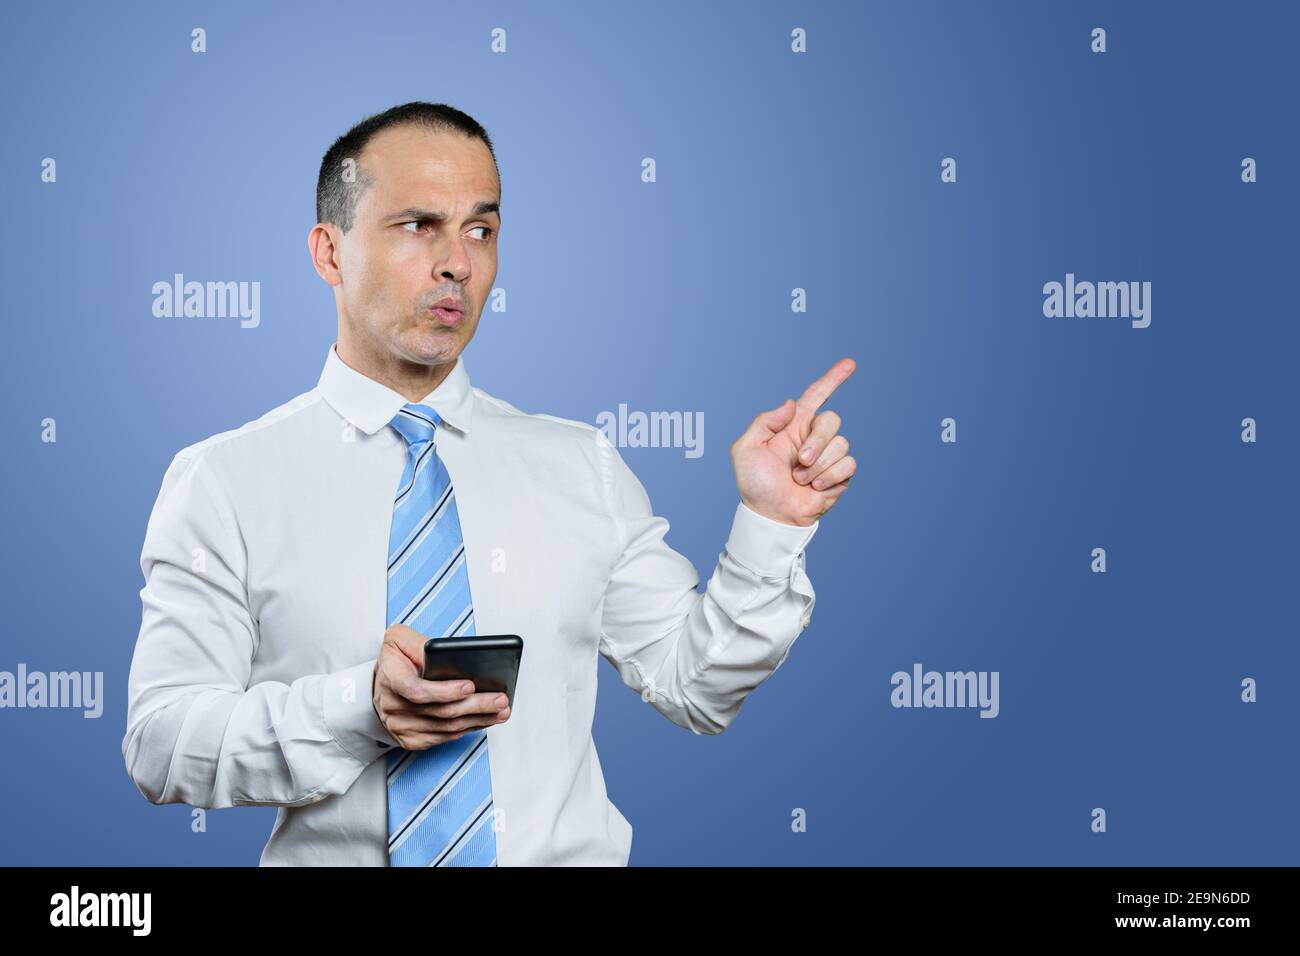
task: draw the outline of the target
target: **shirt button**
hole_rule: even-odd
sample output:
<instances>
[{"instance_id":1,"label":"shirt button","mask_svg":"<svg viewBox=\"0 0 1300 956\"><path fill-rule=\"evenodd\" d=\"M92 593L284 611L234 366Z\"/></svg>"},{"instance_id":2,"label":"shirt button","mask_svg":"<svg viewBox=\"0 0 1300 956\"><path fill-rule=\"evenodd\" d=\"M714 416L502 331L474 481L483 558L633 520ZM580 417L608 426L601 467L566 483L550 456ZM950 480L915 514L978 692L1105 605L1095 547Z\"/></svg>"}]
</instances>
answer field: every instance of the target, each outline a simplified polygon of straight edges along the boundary
<instances>
[{"instance_id":1,"label":"shirt button","mask_svg":"<svg viewBox=\"0 0 1300 956\"><path fill-rule=\"evenodd\" d=\"M810 624L810 617L804 617L801 623L803 628L807 628Z\"/></svg>"}]
</instances>

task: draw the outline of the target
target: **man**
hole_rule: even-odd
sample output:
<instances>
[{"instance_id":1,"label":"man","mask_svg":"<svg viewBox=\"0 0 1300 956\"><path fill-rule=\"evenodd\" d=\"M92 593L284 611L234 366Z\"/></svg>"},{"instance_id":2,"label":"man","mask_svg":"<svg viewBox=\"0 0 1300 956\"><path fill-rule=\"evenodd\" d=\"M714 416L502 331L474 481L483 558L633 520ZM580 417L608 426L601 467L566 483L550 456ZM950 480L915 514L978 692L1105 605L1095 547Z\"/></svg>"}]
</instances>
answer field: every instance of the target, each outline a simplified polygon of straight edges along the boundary
<instances>
[{"instance_id":1,"label":"man","mask_svg":"<svg viewBox=\"0 0 1300 956\"><path fill-rule=\"evenodd\" d=\"M804 548L856 469L834 412L817 410L855 365L842 359L794 401L758 415L731 448L740 498L728 542L704 594L695 568L662 540L669 523L654 515L643 487L601 431L585 423L525 413L471 385L463 359L496 276L501 184L490 139L475 120L445 105L410 103L370 118L336 141L320 164L316 224L308 238L315 268L334 291L339 328L316 386L258 419L180 450L166 471L142 547L142 624L131 669L124 756L131 778L149 801L207 808L269 804L280 808L261 864L456 865L627 864L632 828L607 797L591 733L599 656L666 718L698 735L720 733L734 719L745 697L783 662L816 600L804 568ZM525 646L513 700L452 681L420 679L425 638L520 634Z\"/></svg>"}]
</instances>

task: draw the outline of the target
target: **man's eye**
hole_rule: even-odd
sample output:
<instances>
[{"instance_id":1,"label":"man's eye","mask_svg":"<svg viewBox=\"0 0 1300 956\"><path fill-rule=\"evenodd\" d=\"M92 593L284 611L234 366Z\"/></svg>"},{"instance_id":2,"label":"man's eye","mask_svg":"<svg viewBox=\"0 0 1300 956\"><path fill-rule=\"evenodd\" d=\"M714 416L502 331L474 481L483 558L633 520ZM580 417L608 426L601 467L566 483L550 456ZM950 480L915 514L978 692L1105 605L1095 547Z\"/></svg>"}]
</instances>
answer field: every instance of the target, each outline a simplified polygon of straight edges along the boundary
<instances>
[{"instance_id":1,"label":"man's eye","mask_svg":"<svg viewBox=\"0 0 1300 956\"><path fill-rule=\"evenodd\" d=\"M402 224L402 228L413 226L418 227L415 229L408 229L409 232L415 233L421 230L424 226L428 224L428 221L409 221ZM483 230L485 234L478 240L485 242L489 240L495 230L490 227L484 226L474 227L475 230Z\"/></svg>"}]
</instances>

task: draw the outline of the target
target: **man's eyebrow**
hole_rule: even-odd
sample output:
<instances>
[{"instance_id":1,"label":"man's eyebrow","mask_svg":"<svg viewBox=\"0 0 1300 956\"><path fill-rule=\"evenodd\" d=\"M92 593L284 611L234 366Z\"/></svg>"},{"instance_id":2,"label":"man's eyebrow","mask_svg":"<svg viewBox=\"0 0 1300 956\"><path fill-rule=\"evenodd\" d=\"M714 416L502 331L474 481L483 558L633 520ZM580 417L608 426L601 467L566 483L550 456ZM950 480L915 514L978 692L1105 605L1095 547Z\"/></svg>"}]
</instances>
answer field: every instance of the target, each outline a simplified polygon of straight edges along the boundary
<instances>
[{"instance_id":1,"label":"man's eyebrow","mask_svg":"<svg viewBox=\"0 0 1300 956\"><path fill-rule=\"evenodd\" d=\"M384 217L383 222L391 222L399 220L420 220L431 221L440 223L446 221L449 213L426 209L419 207L409 207L401 211ZM471 211L471 216L480 216L495 213L499 214L499 203L494 201L479 201Z\"/></svg>"}]
</instances>

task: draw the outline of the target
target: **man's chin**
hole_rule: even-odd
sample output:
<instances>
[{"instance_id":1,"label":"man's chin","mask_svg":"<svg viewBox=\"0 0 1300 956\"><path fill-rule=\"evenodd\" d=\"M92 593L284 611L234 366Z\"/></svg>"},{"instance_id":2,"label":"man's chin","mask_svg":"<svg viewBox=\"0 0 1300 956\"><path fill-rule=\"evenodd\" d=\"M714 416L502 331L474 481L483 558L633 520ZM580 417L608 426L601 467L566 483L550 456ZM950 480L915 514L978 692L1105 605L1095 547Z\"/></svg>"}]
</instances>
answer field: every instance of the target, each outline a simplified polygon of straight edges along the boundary
<instances>
[{"instance_id":1,"label":"man's chin","mask_svg":"<svg viewBox=\"0 0 1300 956\"><path fill-rule=\"evenodd\" d=\"M462 329L448 329L432 326L418 329L412 334L405 337L399 350L409 361L429 365L452 363L456 361L464 347L465 341Z\"/></svg>"}]
</instances>

